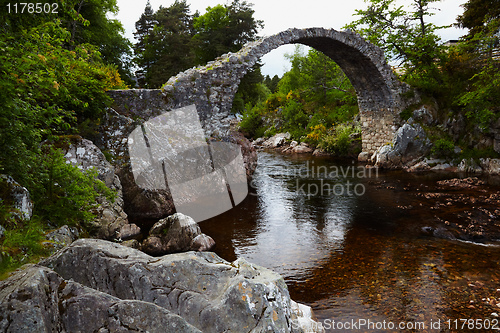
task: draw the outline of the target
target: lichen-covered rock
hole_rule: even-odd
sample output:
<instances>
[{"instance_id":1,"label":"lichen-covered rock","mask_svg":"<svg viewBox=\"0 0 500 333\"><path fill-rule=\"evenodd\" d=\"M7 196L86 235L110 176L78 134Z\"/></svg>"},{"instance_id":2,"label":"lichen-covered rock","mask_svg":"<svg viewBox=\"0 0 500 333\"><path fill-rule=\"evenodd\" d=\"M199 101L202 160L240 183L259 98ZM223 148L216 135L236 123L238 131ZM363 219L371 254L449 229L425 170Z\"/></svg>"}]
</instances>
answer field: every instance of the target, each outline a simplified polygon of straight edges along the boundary
<instances>
[{"instance_id":1,"label":"lichen-covered rock","mask_svg":"<svg viewBox=\"0 0 500 333\"><path fill-rule=\"evenodd\" d=\"M390 168L400 168L406 166L410 167L429 152L432 144L419 124L411 124L407 123L398 129L391 144L380 147L372 156L372 162L374 162L377 167Z\"/></svg>"},{"instance_id":2,"label":"lichen-covered rock","mask_svg":"<svg viewBox=\"0 0 500 333\"><path fill-rule=\"evenodd\" d=\"M76 282L64 279L57 273L45 267L34 265L27 265L6 280L0 282L0 331L16 333L37 332L143 332L185 332L193 333L201 331L188 324L184 319L162 307L149 302L134 300L124 300L82 285Z\"/></svg>"},{"instance_id":3,"label":"lichen-covered rock","mask_svg":"<svg viewBox=\"0 0 500 333\"><path fill-rule=\"evenodd\" d=\"M301 319L293 308L286 285L282 277L267 269L249 263L242 259L230 263L210 252L192 252L167 255L159 258L150 256L140 251L124 247L118 244L94 239L81 239L40 263L52 269L64 278L124 300L134 300L152 303L180 316L190 324L206 333L233 332L303 332L302 328L294 328L291 324Z\"/></svg>"},{"instance_id":4,"label":"lichen-covered rock","mask_svg":"<svg viewBox=\"0 0 500 333\"><path fill-rule=\"evenodd\" d=\"M65 155L67 162L78 167L83 170L87 170L93 168L97 170L99 179L104 182L107 187L117 192L117 195L113 202L102 196L98 198L99 205L95 212L96 216L95 220L91 222L93 233L96 237L111 240L118 239L121 228L128 224L128 217L123 208L124 203L123 198L122 186L119 178L115 173L115 168L107 161L105 156L100 149L89 140L85 139L77 139L72 142L66 150Z\"/></svg>"},{"instance_id":5,"label":"lichen-covered rock","mask_svg":"<svg viewBox=\"0 0 500 333\"><path fill-rule=\"evenodd\" d=\"M76 227L69 227L67 224L61 227L50 232L46 234L45 238L49 241L45 243L46 248L51 248L55 250L58 250L68 245L69 245L79 237L80 233Z\"/></svg>"},{"instance_id":6,"label":"lichen-covered rock","mask_svg":"<svg viewBox=\"0 0 500 333\"><path fill-rule=\"evenodd\" d=\"M211 249L216 244L209 236L202 234L199 226L192 218L181 213L176 213L168 217L157 222L151 229L149 233L149 237L143 242L142 247L143 251L152 255L161 255L178 252L184 252L192 250L201 251L206 251Z\"/></svg>"},{"instance_id":7,"label":"lichen-covered rock","mask_svg":"<svg viewBox=\"0 0 500 333\"><path fill-rule=\"evenodd\" d=\"M479 160L483 171L489 174L496 175L500 174L500 159L496 159L484 158Z\"/></svg>"},{"instance_id":8,"label":"lichen-covered rock","mask_svg":"<svg viewBox=\"0 0 500 333\"><path fill-rule=\"evenodd\" d=\"M8 198L6 198L7 203L11 205L15 210L12 214L19 219L23 219L28 220L32 217L33 211L33 203L32 203L29 191L24 187L15 181L11 176L5 175L0 175L0 183L2 183L5 188L3 192L7 194Z\"/></svg>"}]
</instances>

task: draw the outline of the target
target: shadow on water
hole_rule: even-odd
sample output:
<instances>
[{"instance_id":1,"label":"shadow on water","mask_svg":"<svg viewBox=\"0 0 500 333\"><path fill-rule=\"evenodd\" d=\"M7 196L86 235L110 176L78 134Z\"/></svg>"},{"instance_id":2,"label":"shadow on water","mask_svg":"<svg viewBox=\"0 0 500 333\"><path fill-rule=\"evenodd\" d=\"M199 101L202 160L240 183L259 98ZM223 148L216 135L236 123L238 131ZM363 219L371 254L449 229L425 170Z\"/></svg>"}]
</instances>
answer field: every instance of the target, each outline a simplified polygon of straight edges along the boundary
<instances>
[{"instance_id":1,"label":"shadow on water","mask_svg":"<svg viewBox=\"0 0 500 333\"><path fill-rule=\"evenodd\" d=\"M250 188L250 195L237 208L199 224L203 232L213 237L217 244L216 251L221 257L231 261L241 256L251 262L272 269L285 277L292 299L312 306L317 316L327 328L334 322L348 322L363 320L395 322L424 323L429 331L429 324L440 321L442 331L457 331L446 329L445 321L462 318L478 318L496 320L500 309L500 249L496 246L484 246L453 240L431 237L421 232L423 226L433 226L440 221L428 200L419 196L420 192L433 191L437 180L452 178L457 175L432 173L418 175L398 172L367 174L367 170L347 162L341 163L322 158L284 156L262 151L259 155L259 165Z\"/></svg>"}]
</instances>

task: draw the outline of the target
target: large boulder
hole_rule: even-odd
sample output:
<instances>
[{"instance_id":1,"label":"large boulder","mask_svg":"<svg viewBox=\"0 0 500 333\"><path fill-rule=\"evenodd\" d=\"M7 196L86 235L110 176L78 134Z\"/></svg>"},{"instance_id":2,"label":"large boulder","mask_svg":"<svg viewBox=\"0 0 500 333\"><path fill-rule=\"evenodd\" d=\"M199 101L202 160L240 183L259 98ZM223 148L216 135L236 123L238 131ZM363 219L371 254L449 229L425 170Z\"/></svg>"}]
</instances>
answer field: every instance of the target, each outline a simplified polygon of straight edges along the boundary
<instances>
[{"instance_id":1,"label":"large boulder","mask_svg":"<svg viewBox=\"0 0 500 333\"><path fill-rule=\"evenodd\" d=\"M157 222L150 230L148 238L142 243L142 250L147 253L153 255L161 255L178 252L195 251L208 251L216 245L212 238L202 233L200 227L192 218L181 213L176 213L168 217Z\"/></svg>"},{"instance_id":2,"label":"large boulder","mask_svg":"<svg viewBox=\"0 0 500 333\"><path fill-rule=\"evenodd\" d=\"M374 153L371 159L377 167L389 168L394 168L409 167L416 163L430 151L431 143L421 126L415 123L407 123L400 127L396 132L392 143L381 147Z\"/></svg>"},{"instance_id":3,"label":"large boulder","mask_svg":"<svg viewBox=\"0 0 500 333\"><path fill-rule=\"evenodd\" d=\"M96 137L92 140L101 150L109 153L113 158L113 164L116 173L119 177L123 191L124 209L130 219L155 220L165 217L171 214L175 211L171 195L168 191L160 189L156 190L146 190L139 187L135 181L130 162L130 158L128 148L128 139L133 130L137 127L138 123L125 115L119 114L115 110L108 108L103 118ZM128 115L125 111L126 107L120 110ZM132 115L137 118L137 114ZM147 103L146 99L143 103ZM129 101L133 103L136 101Z\"/></svg>"},{"instance_id":4,"label":"large boulder","mask_svg":"<svg viewBox=\"0 0 500 333\"><path fill-rule=\"evenodd\" d=\"M161 103L152 108L147 106L143 111L140 107L141 103L147 105L147 101L136 100L141 96L136 93L124 91L113 92L116 104L124 103L135 108L117 107L121 114L111 109L107 109L106 114L99 129L99 133L94 140L95 144L102 150L107 152L114 157L113 164L120 179L123 187L123 197L125 204L125 209L130 219L141 220L148 227L152 226L149 222L164 218L174 213L175 209L171 193L164 189L146 189L139 186L136 182L132 170L128 148L129 136L140 124L146 121L151 117L162 113L160 107ZM216 139L221 141L239 144L241 148L243 160L245 165L247 178L251 177L257 165L257 155L255 149L243 135L237 132L230 132L228 136ZM127 116L133 114L135 121ZM141 90L141 94L146 93Z\"/></svg>"},{"instance_id":5,"label":"large boulder","mask_svg":"<svg viewBox=\"0 0 500 333\"><path fill-rule=\"evenodd\" d=\"M6 280L0 282L0 332L11 332L107 332L201 332L179 316L162 307L149 302L134 300L124 300L85 286L77 282L65 279L55 272L45 267L34 265L27 265Z\"/></svg>"},{"instance_id":6,"label":"large boulder","mask_svg":"<svg viewBox=\"0 0 500 333\"><path fill-rule=\"evenodd\" d=\"M155 304L181 317L188 323L204 332L303 332L302 328L295 328L293 324L304 320L305 307L301 307L300 312L294 311L284 279L270 270L251 264L242 259L229 263L211 252L193 252L173 254L160 257L152 257L140 251L102 240L92 239L81 239L40 263L57 272L62 278L110 295L121 300L132 300ZM32 293L26 293L24 297L29 299ZM33 310L41 312L44 306ZM57 299L54 304L60 303Z\"/></svg>"},{"instance_id":7,"label":"large boulder","mask_svg":"<svg viewBox=\"0 0 500 333\"><path fill-rule=\"evenodd\" d=\"M93 168L97 170L99 179L109 188L117 192L115 200L111 201L103 196L98 197L99 206L96 211L96 219L91 222L93 233L96 237L109 240L119 240L122 233L122 229L130 230L127 214L123 210L124 201L123 200L123 194L121 182L115 172L115 168L108 162L105 156L100 149L89 140L85 139L76 139L66 148L65 157L67 162L78 167L83 170L87 170Z\"/></svg>"}]
</instances>

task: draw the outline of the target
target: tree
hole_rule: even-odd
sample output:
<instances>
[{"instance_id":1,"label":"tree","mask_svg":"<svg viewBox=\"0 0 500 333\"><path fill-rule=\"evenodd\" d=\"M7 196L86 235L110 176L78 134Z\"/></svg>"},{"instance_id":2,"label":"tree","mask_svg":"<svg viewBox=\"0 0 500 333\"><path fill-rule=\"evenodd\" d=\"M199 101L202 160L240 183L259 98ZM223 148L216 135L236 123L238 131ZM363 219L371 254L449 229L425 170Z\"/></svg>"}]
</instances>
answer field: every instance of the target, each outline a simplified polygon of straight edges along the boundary
<instances>
[{"instance_id":1,"label":"tree","mask_svg":"<svg viewBox=\"0 0 500 333\"><path fill-rule=\"evenodd\" d=\"M223 6L208 7L205 14L194 18L195 39L199 43L196 54L198 63L206 63L227 52L237 52L245 43L255 40L259 28L263 28L263 22L254 18L254 11L251 4L237 0L233 0L231 4Z\"/></svg>"},{"instance_id":2,"label":"tree","mask_svg":"<svg viewBox=\"0 0 500 333\"><path fill-rule=\"evenodd\" d=\"M200 16L194 17L193 22L195 33L193 40L196 42L196 60L198 64L202 64L211 61L225 53L238 51L248 42L255 40L259 28L263 27L262 21L255 20L252 5L244 1L235 0L227 5L218 5L214 7L208 7L206 13ZM234 99L233 104L232 112L236 113L243 112L246 104L255 104L267 94L267 92L262 85L263 77L260 71L261 64L256 64L242 79L237 93Z\"/></svg>"},{"instance_id":3,"label":"tree","mask_svg":"<svg viewBox=\"0 0 500 333\"><path fill-rule=\"evenodd\" d=\"M149 1L148 1L144 11L139 19L135 24L136 30L133 34L137 42L133 45L134 55L134 61L137 65L143 69L145 73L150 73L151 66L154 61L154 53L149 44L148 43L148 39L153 32L154 28L157 23L156 18L155 20L154 12ZM141 86L147 82L139 82L140 87Z\"/></svg>"},{"instance_id":4,"label":"tree","mask_svg":"<svg viewBox=\"0 0 500 333\"><path fill-rule=\"evenodd\" d=\"M134 33L138 41L134 46L135 56L135 61L145 73L145 80L147 88L158 88L172 76L194 65L195 64L194 57L192 18L189 7L185 0L180 1L176 0L170 7L160 7L158 11L153 13L149 2L140 18L136 23L136 32Z\"/></svg>"},{"instance_id":5,"label":"tree","mask_svg":"<svg viewBox=\"0 0 500 333\"><path fill-rule=\"evenodd\" d=\"M274 75L272 79L269 75L266 75L264 82L264 83L268 88L271 92L271 93L275 93L276 92L278 88L278 84L280 80L279 76L278 75Z\"/></svg>"},{"instance_id":6,"label":"tree","mask_svg":"<svg viewBox=\"0 0 500 333\"><path fill-rule=\"evenodd\" d=\"M89 43L96 46L101 55L101 59L107 64L115 65L123 79L129 84L133 83L130 71L131 66L130 59L132 54L130 41L124 37L124 29L121 23L117 19L107 18L111 14L116 14L118 11L117 0L71 0L73 6L68 14L64 15L62 19L66 22L68 29L71 33L70 44L70 48L83 43Z\"/></svg>"},{"instance_id":7,"label":"tree","mask_svg":"<svg viewBox=\"0 0 500 333\"><path fill-rule=\"evenodd\" d=\"M482 32L491 22L500 18L500 2L496 0L470 0L461 6L464 8L464 13L457 18L457 25L462 28L468 28L469 32L466 39L472 38L478 33Z\"/></svg>"},{"instance_id":8,"label":"tree","mask_svg":"<svg viewBox=\"0 0 500 333\"><path fill-rule=\"evenodd\" d=\"M44 4L48 4L51 9L48 13L44 10L39 14L8 14L4 7L0 16L0 29L5 35L16 36L25 30L29 30L47 22L59 22L70 34L70 38L65 41L64 48L72 50L83 44L93 44L101 54L100 58L104 63L115 66L122 77L128 84L132 83L130 68L131 44L123 35L124 31L122 24L117 20L108 18L108 14L115 14L119 11L115 0L69 0L59 2L40 0L41 8L44 8ZM58 4L57 13L52 13L52 4Z\"/></svg>"},{"instance_id":9,"label":"tree","mask_svg":"<svg viewBox=\"0 0 500 333\"><path fill-rule=\"evenodd\" d=\"M444 27L437 26L426 21L428 17L433 15L430 5L441 0L412 0L413 11L405 11L402 6L397 6L395 0L369 0L369 7L365 10L356 10L356 15L361 17L345 27L354 30L384 50L389 61L398 61L400 66L404 69L403 79L417 87L429 92L437 90L440 84L439 61L444 57L444 49L436 32Z\"/></svg>"},{"instance_id":10,"label":"tree","mask_svg":"<svg viewBox=\"0 0 500 333\"><path fill-rule=\"evenodd\" d=\"M463 43L458 47L458 51L466 61L467 68L473 70L472 75L468 78L466 89L458 98L459 103L465 110L467 117L486 130L489 128L491 121L497 120L500 115L500 62L498 56L500 48L500 5L499 1L479 0L469 0L464 6L465 10L463 15L458 18L459 25L471 29L465 37Z\"/></svg>"}]
</instances>

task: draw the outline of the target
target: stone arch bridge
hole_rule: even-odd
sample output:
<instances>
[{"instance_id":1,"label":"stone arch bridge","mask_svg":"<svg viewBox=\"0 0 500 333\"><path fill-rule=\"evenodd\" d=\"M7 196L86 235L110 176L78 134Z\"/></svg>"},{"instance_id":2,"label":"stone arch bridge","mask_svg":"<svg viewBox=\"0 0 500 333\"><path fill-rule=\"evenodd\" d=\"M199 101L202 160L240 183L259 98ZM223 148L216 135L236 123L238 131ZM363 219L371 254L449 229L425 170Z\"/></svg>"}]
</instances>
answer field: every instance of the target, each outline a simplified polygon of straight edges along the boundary
<instances>
[{"instance_id":1,"label":"stone arch bridge","mask_svg":"<svg viewBox=\"0 0 500 333\"><path fill-rule=\"evenodd\" d=\"M203 66L189 69L169 79L161 90L130 90L127 94L110 92L117 105L146 120L166 111L195 104L207 136L224 136L228 133L231 120L231 107L241 79L255 64L262 56L283 45L300 43L314 48L324 53L339 65L350 80L357 93L362 129L362 152L372 153L381 146L392 141L399 119L399 113L407 106L401 94L409 89L395 77L390 66L386 62L382 50L365 40L357 34L350 32L340 32L332 29L311 28L307 29L291 29L247 44L239 52L226 54ZM133 102L138 99L143 103Z\"/></svg>"}]
</instances>

